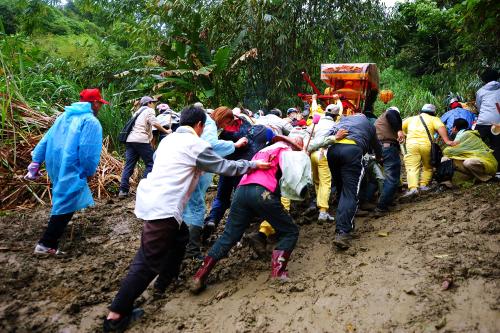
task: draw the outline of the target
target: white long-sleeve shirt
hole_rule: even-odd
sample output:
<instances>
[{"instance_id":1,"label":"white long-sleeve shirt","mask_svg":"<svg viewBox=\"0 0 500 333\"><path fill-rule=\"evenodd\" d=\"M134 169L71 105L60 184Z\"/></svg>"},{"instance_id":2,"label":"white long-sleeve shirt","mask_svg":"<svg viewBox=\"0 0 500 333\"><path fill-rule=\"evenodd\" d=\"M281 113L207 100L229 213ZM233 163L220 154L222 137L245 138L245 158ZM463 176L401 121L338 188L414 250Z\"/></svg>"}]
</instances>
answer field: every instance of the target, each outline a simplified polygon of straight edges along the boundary
<instances>
[{"instance_id":1,"label":"white long-sleeve shirt","mask_svg":"<svg viewBox=\"0 0 500 333\"><path fill-rule=\"evenodd\" d=\"M141 180L137 189L135 212L137 217L146 220L154 220L172 217L182 224L182 213L187 202L198 181L202 171L206 171L227 176L235 176L244 174L256 167L256 162L241 160L235 161L225 160L214 152L210 144L200 138L191 127L181 126L172 134L161 141L156 153L156 159L152 170L145 179Z\"/></svg>"}]
</instances>

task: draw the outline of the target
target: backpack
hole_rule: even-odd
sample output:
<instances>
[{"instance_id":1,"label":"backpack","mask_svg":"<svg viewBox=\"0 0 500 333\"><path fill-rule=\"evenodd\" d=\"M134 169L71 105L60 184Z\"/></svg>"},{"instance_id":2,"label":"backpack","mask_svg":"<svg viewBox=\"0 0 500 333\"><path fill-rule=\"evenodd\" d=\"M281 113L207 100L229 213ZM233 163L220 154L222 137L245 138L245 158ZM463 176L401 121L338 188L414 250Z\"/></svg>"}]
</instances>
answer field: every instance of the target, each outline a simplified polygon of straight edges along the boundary
<instances>
[{"instance_id":1,"label":"backpack","mask_svg":"<svg viewBox=\"0 0 500 333\"><path fill-rule=\"evenodd\" d=\"M310 159L308 155L301 151L286 151L281 154L281 157L282 175L280 179L280 190L283 197L293 200L301 201L304 200L306 195L308 186L313 185Z\"/></svg>"},{"instance_id":2,"label":"backpack","mask_svg":"<svg viewBox=\"0 0 500 333\"><path fill-rule=\"evenodd\" d=\"M127 140L128 136L132 130L139 115L143 112L146 107L142 107L139 112L128 120L128 121L120 132L118 136L119 142L125 144Z\"/></svg>"},{"instance_id":3,"label":"backpack","mask_svg":"<svg viewBox=\"0 0 500 333\"><path fill-rule=\"evenodd\" d=\"M260 150L267 146L269 142L273 137L272 130L267 127L263 125L254 125L249 128L246 136L248 140L248 155L250 159Z\"/></svg>"},{"instance_id":4,"label":"backpack","mask_svg":"<svg viewBox=\"0 0 500 333\"><path fill-rule=\"evenodd\" d=\"M453 176L454 172L453 160L449 159L447 161L441 162L436 171L435 176L436 181L440 182L447 181L451 181Z\"/></svg>"}]
</instances>

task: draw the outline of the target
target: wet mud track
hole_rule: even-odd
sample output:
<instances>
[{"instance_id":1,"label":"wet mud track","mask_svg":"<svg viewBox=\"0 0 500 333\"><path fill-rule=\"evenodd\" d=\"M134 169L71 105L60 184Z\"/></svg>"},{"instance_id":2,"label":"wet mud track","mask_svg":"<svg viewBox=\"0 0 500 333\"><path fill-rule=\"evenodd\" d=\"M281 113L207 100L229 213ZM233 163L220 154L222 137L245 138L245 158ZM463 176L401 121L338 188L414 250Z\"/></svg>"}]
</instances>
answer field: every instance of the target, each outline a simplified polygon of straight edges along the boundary
<instances>
[{"instance_id":1,"label":"wet mud track","mask_svg":"<svg viewBox=\"0 0 500 333\"><path fill-rule=\"evenodd\" d=\"M186 289L186 280L193 274L199 263L186 261L179 280L167 290L166 298L154 299L150 288L137 302L146 310L146 315L131 327L130 332L461 332L500 332L500 183L489 183L468 189L428 195L398 206L388 215L378 218L368 216L356 219L357 237L348 251L338 252L332 245L334 230L333 224L301 224L300 239L289 266L291 279L287 284L269 280L270 260L257 259L246 245L233 249L230 257L221 261L210 276L208 289L198 296L191 296ZM102 202L97 207L76 214L61 243L63 250L68 252L67 258L43 258L32 256L32 250L47 220L49 208L23 214L13 213L0 217L2 244L0 250L0 332L99 332L103 316L122 279L139 244L142 222L133 216L133 200Z\"/></svg>"}]
</instances>

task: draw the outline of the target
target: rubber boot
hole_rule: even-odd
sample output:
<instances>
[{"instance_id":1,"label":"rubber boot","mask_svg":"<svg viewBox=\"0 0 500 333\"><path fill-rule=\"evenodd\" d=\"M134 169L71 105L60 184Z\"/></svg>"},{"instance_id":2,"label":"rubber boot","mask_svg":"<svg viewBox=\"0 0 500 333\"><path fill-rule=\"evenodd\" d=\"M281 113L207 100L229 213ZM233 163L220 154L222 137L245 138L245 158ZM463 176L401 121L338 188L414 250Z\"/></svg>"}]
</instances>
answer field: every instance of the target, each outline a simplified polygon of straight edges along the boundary
<instances>
[{"instance_id":1,"label":"rubber boot","mask_svg":"<svg viewBox=\"0 0 500 333\"><path fill-rule=\"evenodd\" d=\"M273 250L272 255L272 266L271 277L283 280L287 280L289 278L287 269L286 269L289 258L291 254L291 251L277 250Z\"/></svg>"},{"instance_id":2,"label":"rubber boot","mask_svg":"<svg viewBox=\"0 0 500 333\"><path fill-rule=\"evenodd\" d=\"M202 260L203 258L201 254L200 248L201 248L202 227L191 225L189 225L189 242L187 246L186 247L185 258L189 259L192 258L199 258Z\"/></svg>"},{"instance_id":3,"label":"rubber boot","mask_svg":"<svg viewBox=\"0 0 500 333\"><path fill-rule=\"evenodd\" d=\"M195 294L199 293L206 288L206 284L205 284L209 274L215 265L217 260L209 256L206 256L201 267L198 270L191 281L189 286L191 293Z\"/></svg>"},{"instance_id":4,"label":"rubber boot","mask_svg":"<svg viewBox=\"0 0 500 333\"><path fill-rule=\"evenodd\" d=\"M171 277L165 277L161 275L159 275L156 279L154 284L153 297L156 299L164 298L166 290L173 280Z\"/></svg>"},{"instance_id":5,"label":"rubber boot","mask_svg":"<svg viewBox=\"0 0 500 333\"><path fill-rule=\"evenodd\" d=\"M308 216L315 215L318 209L316 203L316 199L313 200L312 199L309 206L303 213L304 216Z\"/></svg>"},{"instance_id":6,"label":"rubber boot","mask_svg":"<svg viewBox=\"0 0 500 333\"><path fill-rule=\"evenodd\" d=\"M267 255L267 239L266 234L263 233L259 231L260 232L255 232L248 235L247 238L248 241L250 246L258 256L259 257L261 258Z\"/></svg>"},{"instance_id":7,"label":"rubber boot","mask_svg":"<svg viewBox=\"0 0 500 333\"><path fill-rule=\"evenodd\" d=\"M203 244L207 244L211 236L215 231L217 227L217 223L214 220L207 217L204 222L204 225L202 231L202 242Z\"/></svg>"}]
</instances>

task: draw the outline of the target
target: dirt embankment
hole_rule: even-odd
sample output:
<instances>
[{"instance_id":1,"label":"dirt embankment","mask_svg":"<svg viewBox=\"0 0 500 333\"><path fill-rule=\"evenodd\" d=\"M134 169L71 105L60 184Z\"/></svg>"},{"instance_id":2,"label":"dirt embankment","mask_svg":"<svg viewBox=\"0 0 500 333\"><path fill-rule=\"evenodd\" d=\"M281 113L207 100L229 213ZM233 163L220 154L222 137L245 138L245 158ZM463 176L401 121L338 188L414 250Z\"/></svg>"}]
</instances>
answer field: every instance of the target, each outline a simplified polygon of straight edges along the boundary
<instances>
[{"instance_id":1,"label":"dirt embankment","mask_svg":"<svg viewBox=\"0 0 500 333\"><path fill-rule=\"evenodd\" d=\"M289 266L291 282L283 284L268 280L270 262L253 258L250 250L244 246L236 249L215 268L206 291L199 296L192 296L186 291L185 281L194 271L197 264L187 262L178 282L170 288L165 299L153 300L150 289L137 301L146 309L146 316L131 327L131 332L364 332L500 332L500 183L489 183L466 190L434 194L398 206L397 210L382 218L365 217L356 220L358 238L347 252L336 252L331 243L334 232L333 225L302 225L299 243ZM47 219L48 209L0 217L0 265L0 332L91 332L99 330L107 306L116 292L139 243L142 222L133 216L133 201L103 203L75 217L61 245L71 256L63 259L33 257L31 253Z\"/></svg>"}]
</instances>

